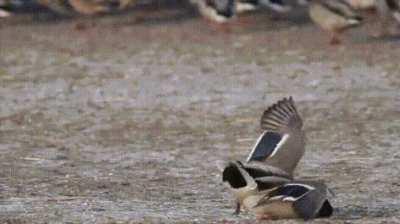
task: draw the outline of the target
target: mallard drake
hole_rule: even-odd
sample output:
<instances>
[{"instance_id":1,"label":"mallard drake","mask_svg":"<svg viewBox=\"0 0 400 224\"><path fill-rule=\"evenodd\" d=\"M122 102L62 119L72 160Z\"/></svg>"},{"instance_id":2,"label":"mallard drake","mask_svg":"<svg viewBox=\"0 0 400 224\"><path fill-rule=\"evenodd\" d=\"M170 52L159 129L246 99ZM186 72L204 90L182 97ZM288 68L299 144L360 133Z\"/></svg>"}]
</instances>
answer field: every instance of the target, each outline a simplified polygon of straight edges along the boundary
<instances>
[{"instance_id":1,"label":"mallard drake","mask_svg":"<svg viewBox=\"0 0 400 224\"><path fill-rule=\"evenodd\" d=\"M302 157L305 151L305 133L302 128L303 122L301 117L297 111L295 104L292 97L282 99L265 110L260 121L263 132L259 137L247 158L246 162L250 163L254 161L264 162L269 165L280 169L292 176L295 169L299 161Z\"/></svg>"},{"instance_id":2,"label":"mallard drake","mask_svg":"<svg viewBox=\"0 0 400 224\"><path fill-rule=\"evenodd\" d=\"M124 9L136 2L136 0L38 0L39 3L43 5L60 14L67 15L73 15L75 12L80 14L87 15L93 15L103 13L107 13L116 10Z\"/></svg>"},{"instance_id":3,"label":"mallard drake","mask_svg":"<svg viewBox=\"0 0 400 224\"><path fill-rule=\"evenodd\" d=\"M236 205L235 214L239 214L241 208L248 210L254 206L258 202L251 199L257 199L257 197L252 197L255 195L259 195L259 193L265 190L273 188L284 183L292 181L290 175L280 169L269 166L265 166L265 164L263 164L255 162L251 164L244 164L239 161L231 162L223 169L222 178L223 182L227 182L234 195L236 199ZM245 205L243 202L246 200Z\"/></svg>"},{"instance_id":4,"label":"mallard drake","mask_svg":"<svg viewBox=\"0 0 400 224\"><path fill-rule=\"evenodd\" d=\"M234 0L191 0L191 3L197 6L199 13L205 18L211 21L218 23L223 23L227 22L231 19L234 18L236 10L236 1Z\"/></svg>"},{"instance_id":5,"label":"mallard drake","mask_svg":"<svg viewBox=\"0 0 400 224\"><path fill-rule=\"evenodd\" d=\"M322 217L329 217L333 213L333 209L327 198L328 194L328 189L324 183L320 182L310 182L312 181L305 182L297 181L295 182L285 183L270 190L263 194L255 195L252 198L248 198L243 201L243 204L255 205L250 208L250 211L254 213L258 219L278 219L301 218L305 220Z\"/></svg>"},{"instance_id":6,"label":"mallard drake","mask_svg":"<svg viewBox=\"0 0 400 224\"><path fill-rule=\"evenodd\" d=\"M310 2L309 10L309 14L311 19L324 30L329 32L331 35L331 44L336 44L340 43L339 34L344 31L352 27L357 26L361 24L362 19L352 8L348 3L342 0L314 0Z\"/></svg>"},{"instance_id":7,"label":"mallard drake","mask_svg":"<svg viewBox=\"0 0 400 224\"><path fill-rule=\"evenodd\" d=\"M223 172L223 181L228 182L233 190L238 202L236 210L237 212L246 197L262 190L264 190L282 182L278 181L283 181L287 182L291 180L295 169L305 150L305 134L302 128L302 120L296 109L293 99L290 97L282 99L265 110L261 118L260 124L263 131L248 156L244 165L239 162L228 164ZM246 199L252 201L254 197Z\"/></svg>"}]
</instances>

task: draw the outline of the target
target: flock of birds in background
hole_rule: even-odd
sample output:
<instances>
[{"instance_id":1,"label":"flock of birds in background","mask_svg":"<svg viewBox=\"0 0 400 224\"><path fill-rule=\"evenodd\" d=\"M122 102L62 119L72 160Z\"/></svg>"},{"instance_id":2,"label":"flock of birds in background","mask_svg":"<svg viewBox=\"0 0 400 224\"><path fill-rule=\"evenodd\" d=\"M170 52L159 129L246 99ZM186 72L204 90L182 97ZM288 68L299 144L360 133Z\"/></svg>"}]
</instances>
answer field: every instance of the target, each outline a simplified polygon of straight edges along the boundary
<instances>
[{"instance_id":1,"label":"flock of birds in background","mask_svg":"<svg viewBox=\"0 0 400 224\"><path fill-rule=\"evenodd\" d=\"M383 36L389 34L389 28L394 20L400 23L400 0L291 0L194 0L188 0L191 4L195 5L202 16L216 23L226 23L233 20L241 13L262 8L268 8L279 13L289 13L296 6L307 6L311 20L321 28L330 34L331 38L330 44L335 44L340 43L340 34L347 29L360 25L362 21L362 17L358 14L357 10L362 10L375 8L382 22L382 29L378 35ZM0 0L0 18L11 16L7 9L17 5L34 2L43 5L60 14L69 15L73 13L88 15L94 15L119 10L123 10L135 4L141 0Z\"/></svg>"},{"instance_id":2,"label":"flock of birds in background","mask_svg":"<svg viewBox=\"0 0 400 224\"><path fill-rule=\"evenodd\" d=\"M315 218L328 217L332 215L333 209L328 199L332 193L322 180L303 180L294 178L293 173L305 151L306 138L305 133L302 128L303 124L302 119L297 111L292 97L282 99L267 109L261 117L261 127L263 131L245 162L236 161L230 162L223 168L222 177L232 191L236 201L236 208L235 213L238 214L243 209L253 214L259 219L279 219L300 218L307 220Z\"/></svg>"},{"instance_id":3,"label":"flock of birds in background","mask_svg":"<svg viewBox=\"0 0 400 224\"><path fill-rule=\"evenodd\" d=\"M392 21L397 21L397 26L400 21L400 0L294 0L290 1L278 0L190 0L197 5L200 13L205 17L213 21L220 23L224 23L234 19L236 15L246 11L249 11L264 7L279 13L288 13L292 10L294 5L303 6L307 6L310 19L322 29L329 33L331 37L330 44L336 44L340 43L340 34L344 31L350 28L355 27L361 24L363 19L358 13L359 10L364 10L375 9L378 13L376 14L380 17L381 25L381 30L378 36L383 36L388 35Z\"/></svg>"}]
</instances>

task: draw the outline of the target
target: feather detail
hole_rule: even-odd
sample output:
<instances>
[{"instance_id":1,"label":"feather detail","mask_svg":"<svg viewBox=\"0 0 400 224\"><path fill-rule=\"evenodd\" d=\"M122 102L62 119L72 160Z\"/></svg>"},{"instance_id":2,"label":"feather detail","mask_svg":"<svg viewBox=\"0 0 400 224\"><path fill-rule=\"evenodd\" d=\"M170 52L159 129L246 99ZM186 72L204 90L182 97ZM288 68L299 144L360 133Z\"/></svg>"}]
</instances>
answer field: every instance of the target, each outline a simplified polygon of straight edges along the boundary
<instances>
[{"instance_id":1,"label":"feather detail","mask_svg":"<svg viewBox=\"0 0 400 224\"><path fill-rule=\"evenodd\" d=\"M281 132L286 131L291 128L295 128L302 129L302 119L298 113L293 100L291 96L290 98L285 98L279 101L268 108L263 114L261 118L261 127L263 130L275 132Z\"/></svg>"}]
</instances>

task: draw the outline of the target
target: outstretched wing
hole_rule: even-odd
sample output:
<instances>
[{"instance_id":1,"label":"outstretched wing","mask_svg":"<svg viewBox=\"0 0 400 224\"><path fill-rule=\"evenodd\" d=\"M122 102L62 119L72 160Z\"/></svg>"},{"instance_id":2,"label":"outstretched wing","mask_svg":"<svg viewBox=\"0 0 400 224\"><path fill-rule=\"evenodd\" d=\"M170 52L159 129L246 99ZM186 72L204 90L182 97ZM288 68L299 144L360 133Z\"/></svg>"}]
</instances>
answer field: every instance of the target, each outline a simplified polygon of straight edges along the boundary
<instances>
[{"instance_id":1,"label":"outstretched wing","mask_svg":"<svg viewBox=\"0 0 400 224\"><path fill-rule=\"evenodd\" d=\"M280 149L282 149L285 144L291 142L289 146L298 148L303 151L304 143L302 131L302 120L295 107L293 99L290 97L281 100L269 107L263 114L261 118L261 127L264 131L258 139L247 159L247 162L254 161L264 161L278 154ZM293 162L297 164L298 160Z\"/></svg>"}]
</instances>

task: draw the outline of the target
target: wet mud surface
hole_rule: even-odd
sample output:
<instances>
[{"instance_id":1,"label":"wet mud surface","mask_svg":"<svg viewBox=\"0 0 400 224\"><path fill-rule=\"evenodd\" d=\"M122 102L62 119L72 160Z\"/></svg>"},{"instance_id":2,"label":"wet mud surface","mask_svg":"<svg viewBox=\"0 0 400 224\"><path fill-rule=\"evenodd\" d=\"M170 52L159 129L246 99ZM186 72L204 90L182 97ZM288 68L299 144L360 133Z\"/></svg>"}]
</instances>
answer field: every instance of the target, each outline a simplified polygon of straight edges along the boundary
<instances>
[{"instance_id":1,"label":"wet mud surface","mask_svg":"<svg viewBox=\"0 0 400 224\"><path fill-rule=\"evenodd\" d=\"M336 209L332 218L313 221L317 223L400 223L400 140L400 51L398 38L376 39L369 35L378 25L373 21L366 26L346 33L342 46L329 46L327 36L303 18L288 18L260 13L242 16L236 24L226 27L213 26L198 17L188 16L177 9L163 9L163 13L154 10L91 19L87 18L65 19L50 22L37 19L33 22L20 15L0 24L0 221L6 223L253 223L255 218L245 213L233 216L233 201L227 188L221 182L220 165L229 160L244 159L260 133L259 118L266 107L282 97L293 96L304 119L308 139L306 153L296 172L298 177L324 179L337 195L332 202ZM295 219L275 223L298 223Z\"/></svg>"}]
</instances>

